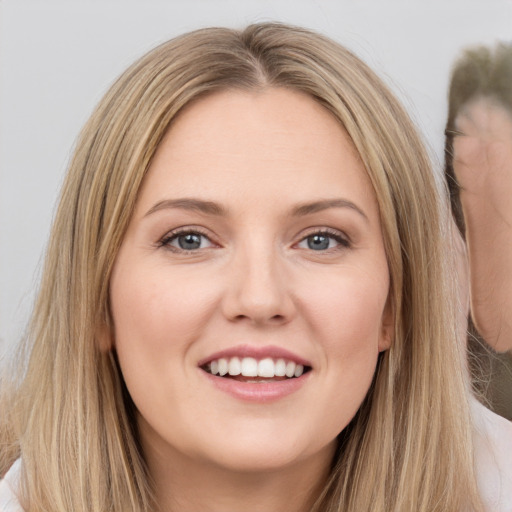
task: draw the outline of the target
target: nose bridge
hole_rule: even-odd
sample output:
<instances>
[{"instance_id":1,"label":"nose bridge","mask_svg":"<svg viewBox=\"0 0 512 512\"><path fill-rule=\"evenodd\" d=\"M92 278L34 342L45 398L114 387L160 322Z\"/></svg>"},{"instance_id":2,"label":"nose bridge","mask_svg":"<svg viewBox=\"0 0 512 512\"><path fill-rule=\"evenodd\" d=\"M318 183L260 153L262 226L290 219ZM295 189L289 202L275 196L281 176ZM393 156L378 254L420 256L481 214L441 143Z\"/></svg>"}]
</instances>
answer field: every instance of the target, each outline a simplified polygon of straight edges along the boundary
<instances>
[{"instance_id":1,"label":"nose bridge","mask_svg":"<svg viewBox=\"0 0 512 512\"><path fill-rule=\"evenodd\" d=\"M286 321L292 313L293 306L287 283L284 278L285 268L279 249L273 241L261 234L248 237L236 248L229 273L229 289L227 293L225 304L227 315L232 319L246 318L258 323L270 321Z\"/></svg>"}]
</instances>

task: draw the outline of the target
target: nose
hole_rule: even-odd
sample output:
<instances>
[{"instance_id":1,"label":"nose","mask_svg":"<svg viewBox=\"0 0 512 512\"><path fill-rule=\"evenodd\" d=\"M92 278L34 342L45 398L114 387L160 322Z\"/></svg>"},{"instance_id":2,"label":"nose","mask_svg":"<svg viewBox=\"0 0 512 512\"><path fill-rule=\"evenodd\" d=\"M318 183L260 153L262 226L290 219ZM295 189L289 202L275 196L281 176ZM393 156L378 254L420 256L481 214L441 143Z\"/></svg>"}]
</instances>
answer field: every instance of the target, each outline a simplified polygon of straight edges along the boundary
<instances>
[{"instance_id":1,"label":"nose","mask_svg":"<svg viewBox=\"0 0 512 512\"><path fill-rule=\"evenodd\" d=\"M230 266L226 277L228 282L222 305L225 317L232 321L245 321L255 325L276 325L288 323L293 317L296 310L291 289L292 285L291 280L287 278L287 273L282 258L271 249L265 250L252 250L248 248L236 255Z\"/></svg>"}]
</instances>

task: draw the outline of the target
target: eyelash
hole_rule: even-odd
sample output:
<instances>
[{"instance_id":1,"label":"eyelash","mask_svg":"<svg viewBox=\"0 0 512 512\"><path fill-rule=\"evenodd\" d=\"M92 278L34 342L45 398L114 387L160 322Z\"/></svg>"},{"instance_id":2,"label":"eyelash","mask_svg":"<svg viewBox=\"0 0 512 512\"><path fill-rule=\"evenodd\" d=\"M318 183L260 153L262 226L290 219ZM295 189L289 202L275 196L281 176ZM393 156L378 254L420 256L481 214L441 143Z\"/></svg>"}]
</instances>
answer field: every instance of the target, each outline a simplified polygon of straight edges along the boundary
<instances>
[{"instance_id":1,"label":"eyelash","mask_svg":"<svg viewBox=\"0 0 512 512\"><path fill-rule=\"evenodd\" d=\"M199 249L206 249L200 247L196 249L185 249L172 246L171 243L179 238L179 237L189 235L198 235L207 239L211 244L215 244L208 235L199 228L188 228L186 229L179 229L166 234L158 243L158 247L162 247L176 253L187 254L197 253ZM329 248L317 251L313 249L307 248L313 252L323 252L323 253L351 248L351 243L349 239L338 231L324 228L325 229L314 230L302 237L296 245L306 242L308 238L316 236L322 236L332 239L339 245L333 248Z\"/></svg>"},{"instance_id":2,"label":"eyelash","mask_svg":"<svg viewBox=\"0 0 512 512\"><path fill-rule=\"evenodd\" d=\"M323 236L335 240L339 245L336 247L325 249L326 250L316 251L309 249L313 252L321 252L325 253L329 252L342 250L347 249L351 247L351 243L347 236L336 230L331 229L327 228L322 229L314 230L302 237L298 244L305 242L309 238L315 236Z\"/></svg>"}]
</instances>

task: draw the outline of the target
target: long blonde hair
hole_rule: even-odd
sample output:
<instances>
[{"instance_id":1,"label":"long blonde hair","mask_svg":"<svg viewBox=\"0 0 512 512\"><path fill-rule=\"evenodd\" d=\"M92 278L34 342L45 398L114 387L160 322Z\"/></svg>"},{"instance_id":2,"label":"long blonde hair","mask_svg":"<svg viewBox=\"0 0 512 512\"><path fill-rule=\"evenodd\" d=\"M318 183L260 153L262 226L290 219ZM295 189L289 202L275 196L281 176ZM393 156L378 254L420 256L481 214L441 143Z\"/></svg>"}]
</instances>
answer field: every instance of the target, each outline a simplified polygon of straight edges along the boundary
<instances>
[{"instance_id":1,"label":"long blonde hair","mask_svg":"<svg viewBox=\"0 0 512 512\"><path fill-rule=\"evenodd\" d=\"M31 349L17 385L2 397L7 411L2 429L2 466L5 470L19 454L23 461L23 496L27 511L51 510L55 512L145 511L158 508L151 499L151 485L137 437L132 403L125 389L114 354L102 348L96 333L103 326L111 327L108 280L150 160L175 116L187 104L208 93L232 88L249 90L280 86L307 93L330 111L348 132L366 167L378 200L391 280L390 297L396 317L395 336L391 349L381 355L371 389L352 423L340 434L339 447L330 477L313 510L322 511L402 511L429 512L479 509L474 480L466 383L457 348L454 303L445 259L442 205L421 140L404 110L375 74L352 53L325 37L300 28L274 24L256 24L241 31L219 28L205 29L187 34L161 45L130 67L109 90L82 131L63 189L50 240L40 291L26 340Z\"/></svg>"}]
</instances>

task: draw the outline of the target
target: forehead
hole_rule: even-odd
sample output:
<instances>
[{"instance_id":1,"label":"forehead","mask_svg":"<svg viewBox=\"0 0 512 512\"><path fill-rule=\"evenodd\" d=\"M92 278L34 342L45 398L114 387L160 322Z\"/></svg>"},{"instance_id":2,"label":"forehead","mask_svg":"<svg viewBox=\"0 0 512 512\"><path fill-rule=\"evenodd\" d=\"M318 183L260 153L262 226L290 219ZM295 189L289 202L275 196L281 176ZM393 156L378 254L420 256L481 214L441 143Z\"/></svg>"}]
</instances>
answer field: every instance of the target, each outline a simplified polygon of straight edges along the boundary
<instances>
[{"instance_id":1,"label":"forehead","mask_svg":"<svg viewBox=\"0 0 512 512\"><path fill-rule=\"evenodd\" d=\"M303 93L282 88L270 88L262 91L252 92L233 90L217 92L193 102L176 118L157 150L140 194L140 201L145 203L149 196L167 194L182 196L215 194L215 199L228 200L258 195L300 201L308 200L313 196L320 198L340 194L348 194L375 205L375 197L364 166L347 133L335 117L311 97Z\"/></svg>"}]
</instances>

